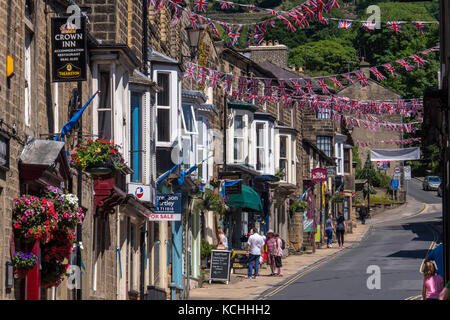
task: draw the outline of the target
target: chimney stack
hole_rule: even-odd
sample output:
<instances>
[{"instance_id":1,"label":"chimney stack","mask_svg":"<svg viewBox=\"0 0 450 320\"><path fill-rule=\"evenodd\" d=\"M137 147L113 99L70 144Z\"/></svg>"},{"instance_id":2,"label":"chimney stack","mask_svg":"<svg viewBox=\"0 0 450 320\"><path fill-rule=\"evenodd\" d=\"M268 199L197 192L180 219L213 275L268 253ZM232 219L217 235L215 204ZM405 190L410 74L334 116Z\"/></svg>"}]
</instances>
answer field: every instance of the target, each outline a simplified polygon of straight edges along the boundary
<instances>
[{"instance_id":1,"label":"chimney stack","mask_svg":"<svg viewBox=\"0 0 450 320\"><path fill-rule=\"evenodd\" d=\"M265 41L262 42L262 46L250 46L249 49L250 53L250 57L254 62L259 63L266 61L269 61L274 64L282 68L289 69L291 68L287 65L288 55L288 49L286 45L280 44L278 40L268 40L267 42Z\"/></svg>"}]
</instances>

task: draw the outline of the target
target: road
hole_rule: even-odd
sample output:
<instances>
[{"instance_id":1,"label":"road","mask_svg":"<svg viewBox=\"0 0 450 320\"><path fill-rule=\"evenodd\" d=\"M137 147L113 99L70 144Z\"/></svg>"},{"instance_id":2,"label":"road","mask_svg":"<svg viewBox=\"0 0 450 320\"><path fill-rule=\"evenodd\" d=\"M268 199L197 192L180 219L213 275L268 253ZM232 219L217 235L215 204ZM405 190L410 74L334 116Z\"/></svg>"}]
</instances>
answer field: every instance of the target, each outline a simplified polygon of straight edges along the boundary
<instances>
[{"instance_id":1,"label":"road","mask_svg":"<svg viewBox=\"0 0 450 320\"><path fill-rule=\"evenodd\" d=\"M298 274L276 288L271 289L262 294L260 299L277 300L362 300L412 300L421 299L421 293L423 277L419 271L424 258L439 237L440 227L442 220L440 206L441 198L437 197L435 191L424 192L421 188L421 183L413 179L409 183L408 194L420 202L427 203L422 213L400 218L393 221L392 216L385 219L370 219L371 229L359 245L353 248L347 248L319 265L311 267L309 271ZM375 280L379 270L379 283Z\"/></svg>"}]
</instances>

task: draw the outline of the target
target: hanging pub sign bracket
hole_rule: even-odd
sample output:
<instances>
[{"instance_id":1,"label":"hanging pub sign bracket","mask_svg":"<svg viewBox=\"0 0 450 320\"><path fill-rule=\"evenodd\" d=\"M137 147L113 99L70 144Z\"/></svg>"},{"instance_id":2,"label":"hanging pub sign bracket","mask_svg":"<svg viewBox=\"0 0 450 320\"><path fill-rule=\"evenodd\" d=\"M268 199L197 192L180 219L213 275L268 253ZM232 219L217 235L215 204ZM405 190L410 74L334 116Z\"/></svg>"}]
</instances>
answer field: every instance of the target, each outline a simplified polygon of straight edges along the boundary
<instances>
[{"instance_id":1,"label":"hanging pub sign bracket","mask_svg":"<svg viewBox=\"0 0 450 320\"><path fill-rule=\"evenodd\" d=\"M52 82L70 82L87 81L87 44L86 21L86 17L80 17L80 23L79 27L71 23L70 18L65 17L61 18L52 18Z\"/></svg>"}]
</instances>

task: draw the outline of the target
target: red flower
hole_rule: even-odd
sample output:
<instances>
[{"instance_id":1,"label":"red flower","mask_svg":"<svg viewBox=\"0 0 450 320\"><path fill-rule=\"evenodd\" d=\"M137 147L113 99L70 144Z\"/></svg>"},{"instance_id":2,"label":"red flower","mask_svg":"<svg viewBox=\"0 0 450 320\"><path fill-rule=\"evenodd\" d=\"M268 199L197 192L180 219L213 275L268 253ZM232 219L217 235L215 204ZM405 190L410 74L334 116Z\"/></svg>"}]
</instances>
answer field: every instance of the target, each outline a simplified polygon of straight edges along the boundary
<instances>
[{"instance_id":1,"label":"red flower","mask_svg":"<svg viewBox=\"0 0 450 320\"><path fill-rule=\"evenodd\" d=\"M30 235L33 234L33 229L30 228L28 231L28 232Z\"/></svg>"},{"instance_id":2,"label":"red flower","mask_svg":"<svg viewBox=\"0 0 450 320\"><path fill-rule=\"evenodd\" d=\"M16 229L20 229L21 227L21 226L17 221L15 224L14 222L14 226Z\"/></svg>"},{"instance_id":3,"label":"red flower","mask_svg":"<svg viewBox=\"0 0 450 320\"><path fill-rule=\"evenodd\" d=\"M76 162L80 162L81 160L80 159L76 159Z\"/></svg>"},{"instance_id":4,"label":"red flower","mask_svg":"<svg viewBox=\"0 0 450 320\"><path fill-rule=\"evenodd\" d=\"M94 141L93 140L90 139L86 142L90 143Z\"/></svg>"},{"instance_id":5,"label":"red flower","mask_svg":"<svg viewBox=\"0 0 450 320\"><path fill-rule=\"evenodd\" d=\"M116 154L116 150L115 149L111 149L111 153Z\"/></svg>"},{"instance_id":6,"label":"red flower","mask_svg":"<svg viewBox=\"0 0 450 320\"><path fill-rule=\"evenodd\" d=\"M107 142L103 140L102 139L102 144L106 144Z\"/></svg>"},{"instance_id":7,"label":"red flower","mask_svg":"<svg viewBox=\"0 0 450 320\"><path fill-rule=\"evenodd\" d=\"M75 158L75 154L72 154L71 157L74 158Z\"/></svg>"}]
</instances>

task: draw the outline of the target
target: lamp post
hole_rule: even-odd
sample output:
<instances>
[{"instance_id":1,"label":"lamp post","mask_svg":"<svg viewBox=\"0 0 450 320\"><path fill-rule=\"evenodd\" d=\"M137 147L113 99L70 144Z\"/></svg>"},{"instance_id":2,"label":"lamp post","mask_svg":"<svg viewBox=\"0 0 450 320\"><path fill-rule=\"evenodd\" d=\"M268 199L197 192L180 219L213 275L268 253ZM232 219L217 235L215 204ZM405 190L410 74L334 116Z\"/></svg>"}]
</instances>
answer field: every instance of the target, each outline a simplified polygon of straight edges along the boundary
<instances>
[{"instance_id":1,"label":"lamp post","mask_svg":"<svg viewBox=\"0 0 450 320\"><path fill-rule=\"evenodd\" d=\"M201 32L205 29L201 25L200 27L196 29L191 26L187 26L185 29L187 33L188 42L189 48L189 56L186 56L182 55L182 63L186 57L188 59L193 62L198 52L198 50L200 39ZM192 78L191 80L191 91L193 85Z\"/></svg>"},{"instance_id":2,"label":"lamp post","mask_svg":"<svg viewBox=\"0 0 450 320\"><path fill-rule=\"evenodd\" d=\"M365 164L366 170L367 179L368 185L368 201L367 212L370 216L370 169L371 165L370 160L368 157Z\"/></svg>"}]
</instances>

